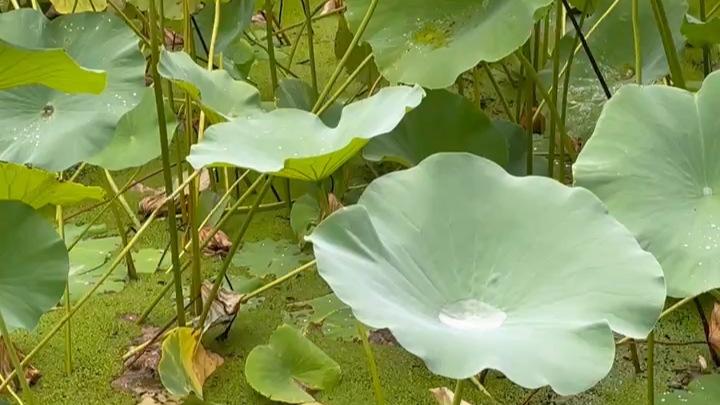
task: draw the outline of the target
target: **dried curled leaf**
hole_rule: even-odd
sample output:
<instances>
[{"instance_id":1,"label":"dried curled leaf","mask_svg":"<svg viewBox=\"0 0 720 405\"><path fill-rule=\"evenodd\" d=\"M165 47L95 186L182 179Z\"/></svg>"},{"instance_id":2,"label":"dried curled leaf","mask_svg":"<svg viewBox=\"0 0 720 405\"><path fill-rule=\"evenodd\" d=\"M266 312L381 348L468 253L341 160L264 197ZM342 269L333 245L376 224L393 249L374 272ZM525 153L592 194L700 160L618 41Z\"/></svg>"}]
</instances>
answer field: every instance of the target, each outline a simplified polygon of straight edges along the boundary
<instances>
[{"instance_id":1,"label":"dried curled leaf","mask_svg":"<svg viewBox=\"0 0 720 405\"><path fill-rule=\"evenodd\" d=\"M449 389L450 388L444 387L437 388L433 388L429 390L440 405L452 405L454 397L454 392ZM461 405L471 405L465 401L461 401Z\"/></svg>"},{"instance_id":2,"label":"dried curled leaf","mask_svg":"<svg viewBox=\"0 0 720 405\"><path fill-rule=\"evenodd\" d=\"M203 333L215 326L231 323L238 311L245 295L240 294L221 288L220 288L215 299L212 303L206 319L203 326ZM214 284L206 280L201 287L201 294L203 302L206 303ZM198 318L193 321L196 323L200 320Z\"/></svg>"},{"instance_id":3,"label":"dried curled leaf","mask_svg":"<svg viewBox=\"0 0 720 405\"><path fill-rule=\"evenodd\" d=\"M324 15L335 11L346 6L345 5L346 0L328 0L324 5L320 15Z\"/></svg>"},{"instance_id":4,"label":"dried curled leaf","mask_svg":"<svg viewBox=\"0 0 720 405\"><path fill-rule=\"evenodd\" d=\"M162 217L167 215L167 206L164 204L167 194L164 187L157 189L138 183L130 189L146 196L139 203L139 213L146 219L154 210L159 210L158 217ZM207 169L203 169L198 177L199 181L199 191L203 191L209 188L210 184L210 176ZM191 188L187 187L183 190L185 196L189 194ZM175 198L176 210L179 209L179 198ZM176 178L173 184L174 188L180 187Z\"/></svg>"},{"instance_id":5,"label":"dried curled leaf","mask_svg":"<svg viewBox=\"0 0 720 405\"><path fill-rule=\"evenodd\" d=\"M715 301L713 309L711 316L708 336L708 340L712 346L715 351L720 353L720 302Z\"/></svg>"},{"instance_id":6,"label":"dried curled leaf","mask_svg":"<svg viewBox=\"0 0 720 405\"><path fill-rule=\"evenodd\" d=\"M9 375L14 369L10 360L9 353L3 339L0 339L0 375L5 376ZM35 385L40 378L42 374L33 366L29 364L24 369L24 376L29 386ZM12 390L17 391L19 386L17 378L14 378L9 384ZM18 345L13 344L20 361L24 359L24 355L17 346ZM5 390L4 390L0 392L4 394Z\"/></svg>"},{"instance_id":7,"label":"dried curled leaf","mask_svg":"<svg viewBox=\"0 0 720 405\"><path fill-rule=\"evenodd\" d=\"M218 256L225 257L231 248L232 244L227 235L222 230L218 230L203 250L203 254L207 256ZM206 240L214 227L206 226L199 230L199 238L202 242Z\"/></svg>"}]
</instances>

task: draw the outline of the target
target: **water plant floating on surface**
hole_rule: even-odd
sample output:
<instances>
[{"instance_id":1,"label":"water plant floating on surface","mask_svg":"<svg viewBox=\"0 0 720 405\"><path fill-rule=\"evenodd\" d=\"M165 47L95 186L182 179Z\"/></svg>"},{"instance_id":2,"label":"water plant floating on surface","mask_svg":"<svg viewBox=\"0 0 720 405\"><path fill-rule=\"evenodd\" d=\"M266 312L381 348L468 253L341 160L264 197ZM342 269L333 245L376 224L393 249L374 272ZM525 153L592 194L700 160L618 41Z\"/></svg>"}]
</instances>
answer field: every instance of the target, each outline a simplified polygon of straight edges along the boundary
<instances>
[{"instance_id":1,"label":"water plant floating on surface","mask_svg":"<svg viewBox=\"0 0 720 405\"><path fill-rule=\"evenodd\" d=\"M340 299L351 307L358 320L374 328L388 327L401 345L424 360L432 372L457 379L469 378L485 369L497 369L514 382L529 389L549 385L560 394L576 394L591 387L611 370L615 349L612 331L642 339L652 330L665 301L665 287L661 267L651 255L641 249L630 232L609 215L599 200L587 190L567 187L544 177L513 177L490 160L464 153L441 153L429 157L414 168L386 175L370 184L356 206L341 209L322 222L310 236L318 262L318 270Z\"/></svg>"}]
</instances>

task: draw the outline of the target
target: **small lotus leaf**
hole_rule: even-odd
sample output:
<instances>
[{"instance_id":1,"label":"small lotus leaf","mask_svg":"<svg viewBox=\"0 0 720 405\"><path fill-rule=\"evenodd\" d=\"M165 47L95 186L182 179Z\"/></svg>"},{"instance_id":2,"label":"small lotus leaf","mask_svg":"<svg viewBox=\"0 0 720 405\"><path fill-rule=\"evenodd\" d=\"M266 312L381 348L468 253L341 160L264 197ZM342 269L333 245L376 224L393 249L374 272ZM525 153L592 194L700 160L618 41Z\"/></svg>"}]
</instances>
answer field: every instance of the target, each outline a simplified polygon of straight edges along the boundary
<instances>
[{"instance_id":1,"label":"small lotus leaf","mask_svg":"<svg viewBox=\"0 0 720 405\"><path fill-rule=\"evenodd\" d=\"M274 173L280 176L304 180L317 181L328 177L361 149L370 138L390 131L400 122L407 109L417 107L425 93L420 87L397 86L384 88L374 96L351 104L344 108L340 119L336 127L328 127L315 115L299 109L282 108L263 114L212 126L206 131L204 140L193 146L187 160L196 168L209 165L233 165L267 173Z\"/></svg>"},{"instance_id":2,"label":"small lotus leaf","mask_svg":"<svg viewBox=\"0 0 720 405\"><path fill-rule=\"evenodd\" d=\"M107 271L107 265L113 251L117 250L121 245L121 237L112 237L96 239L83 239L69 252L70 266L68 282L71 302L75 303L87 293L102 277ZM124 288L127 268L122 266L117 266L108 280L103 283L96 293L100 294L120 291Z\"/></svg>"},{"instance_id":3,"label":"small lotus leaf","mask_svg":"<svg viewBox=\"0 0 720 405\"><path fill-rule=\"evenodd\" d=\"M422 358L432 372L451 378L468 378L485 369L496 369L522 387L535 388L548 384L561 395L575 394L591 387L611 370L615 348L612 331L636 338L644 338L654 325L665 303L665 289L661 268L652 255L643 251L629 232L607 213L599 199L585 189L567 187L543 176L513 177L489 160L466 153L440 153L427 158L414 168L388 174L372 182L355 206L343 208L325 219L308 238L314 246L319 272L340 299L351 307L357 319L372 328L387 328L404 348Z\"/></svg>"},{"instance_id":4,"label":"small lotus leaf","mask_svg":"<svg viewBox=\"0 0 720 405\"><path fill-rule=\"evenodd\" d=\"M248 356L245 366L245 373L248 383L261 394L275 401L291 403L301 403L314 402L313 397L300 387L306 387L313 390L329 389L336 385L341 375L340 366L297 330L287 325L282 325L271 335L269 345L255 347Z\"/></svg>"},{"instance_id":5,"label":"small lotus leaf","mask_svg":"<svg viewBox=\"0 0 720 405\"><path fill-rule=\"evenodd\" d=\"M102 188L75 183L59 181L55 174L42 170L29 168L23 165L0 162L0 200L20 200L36 209L41 208L48 204L57 205L68 205L89 199L94 200L102 200L105 194Z\"/></svg>"},{"instance_id":6,"label":"small lotus leaf","mask_svg":"<svg viewBox=\"0 0 720 405\"><path fill-rule=\"evenodd\" d=\"M258 277L263 277L271 274L280 277L293 270L311 259L310 255L301 251L298 246L286 240L275 241L270 239L266 239L261 241L245 243L241 250L233 257L232 263L237 266L246 267L251 275Z\"/></svg>"},{"instance_id":7,"label":"small lotus leaf","mask_svg":"<svg viewBox=\"0 0 720 405\"><path fill-rule=\"evenodd\" d=\"M320 328L324 336L340 340L349 341L355 340L359 338L356 322L351 310L348 306L338 299L336 295L331 293L311 300L306 301L296 302L288 306L288 311L287 318L295 325L301 328L304 334L313 327Z\"/></svg>"},{"instance_id":8,"label":"small lotus leaf","mask_svg":"<svg viewBox=\"0 0 720 405\"><path fill-rule=\"evenodd\" d=\"M141 166L160 156L161 150L159 139L159 124L153 89L148 87L143 93L142 99L138 105L121 117L117 125L115 135L109 144L97 155L90 160L91 163L109 170L122 170L127 168ZM171 139L177 125L177 119L170 106L165 103L164 108L168 138Z\"/></svg>"},{"instance_id":9,"label":"small lotus leaf","mask_svg":"<svg viewBox=\"0 0 720 405\"><path fill-rule=\"evenodd\" d=\"M189 92L192 98L202 104L204 108L226 119L230 119L251 114L258 113L260 108L260 96L258 91L246 82L234 80L225 70L217 70L210 72L195 63L186 52L170 52L162 50L158 70L164 78L172 81L185 91Z\"/></svg>"},{"instance_id":10,"label":"small lotus leaf","mask_svg":"<svg viewBox=\"0 0 720 405\"><path fill-rule=\"evenodd\" d=\"M162 2L156 1L155 3L158 13L164 15L165 19L170 20L182 20L184 16L183 9L183 0L166 0ZM150 0L130 0L129 2L139 9L139 10L147 12L150 8ZM200 10L203 4L202 0L189 0L190 13L193 14ZM161 3L163 7L162 13L160 9Z\"/></svg>"},{"instance_id":11,"label":"small lotus leaf","mask_svg":"<svg viewBox=\"0 0 720 405\"><path fill-rule=\"evenodd\" d=\"M703 46L707 45L720 44L720 18L714 18L706 22L697 19L690 15L687 15L681 27L681 32L688 41L695 46Z\"/></svg>"},{"instance_id":12,"label":"small lotus leaf","mask_svg":"<svg viewBox=\"0 0 720 405\"><path fill-rule=\"evenodd\" d=\"M716 72L707 77L700 91L694 93L667 86L626 86L611 99L604 109L592 138L588 141L574 166L576 184L589 189L602 199L612 215L632 231L642 246L656 257L663 267L670 297L693 296L720 286L720 212L718 193L720 189L720 144L716 135L720 132L717 108L720 103L720 73Z\"/></svg>"},{"instance_id":13,"label":"small lotus leaf","mask_svg":"<svg viewBox=\"0 0 720 405\"><path fill-rule=\"evenodd\" d=\"M66 224L64 227L64 238L65 242L68 247L76 241L80 236L80 235L88 226L71 224ZM98 225L89 225L89 229L88 229L83 238L91 238L107 232L107 225L103 224Z\"/></svg>"},{"instance_id":14,"label":"small lotus leaf","mask_svg":"<svg viewBox=\"0 0 720 405\"><path fill-rule=\"evenodd\" d=\"M88 161L112 140L118 120L139 102L144 88L145 59L139 49L137 37L117 16L104 13L85 13L68 15L49 20L39 11L26 8L0 14L0 39L18 46L35 49L63 49L80 65L89 69L106 70L107 84L101 95L69 94L42 86L25 86L0 92L0 156L0 160L31 164L50 171L61 171L81 161Z\"/></svg>"},{"instance_id":15,"label":"small lotus leaf","mask_svg":"<svg viewBox=\"0 0 720 405\"><path fill-rule=\"evenodd\" d=\"M107 0L50 0L57 12L61 14L92 12L97 12L105 10L107 7Z\"/></svg>"},{"instance_id":16,"label":"small lotus leaf","mask_svg":"<svg viewBox=\"0 0 720 405\"><path fill-rule=\"evenodd\" d=\"M505 137L493 124L491 120L470 101L466 98L445 90L430 90L419 106L405 116L398 126L387 134L373 138L364 149L364 158L373 161L388 160L397 162L409 167L415 165L432 154L440 152L467 152L488 158L503 166L508 165L508 149Z\"/></svg>"},{"instance_id":17,"label":"small lotus leaf","mask_svg":"<svg viewBox=\"0 0 720 405\"><path fill-rule=\"evenodd\" d=\"M392 83L398 82L415 84L434 89L447 87L453 84L459 75L475 66L481 61L494 62L506 57L523 44L530 36L535 19L534 14L550 4L552 0L418 0L409 4L407 0L386 0L378 3L363 38L372 46L376 62L382 74ZM372 0L355 0L348 2L347 19L351 29L356 31Z\"/></svg>"},{"instance_id":18,"label":"small lotus leaf","mask_svg":"<svg viewBox=\"0 0 720 405\"><path fill-rule=\"evenodd\" d=\"M65 246L57 233L49 223L28 205L20 201L0 201L0 311L10 332L20 328L32 331L42 315L56 305L62 296L67 282L69 261Z\"/></svg>"},{"instance_id":19,"label":"small lotus leaf","mask_svg":"<svg viewBox=\"0 0 720 405\"><path fill-rule=\"evenodd\" d=\"M200 341L202 336L200 332L195 332L192 328L180 327L169 332L162 346L162 356L158 368L161 381L167 390L174 395L185 397L193 393L202 400L203 397L203 385L208 376L214 372L217 367L223 363L223 359L219 355L206 351Z\"/></svg>"},{"instance_id":20,"label":"small lotus leaf","mask_svg":"<svg viewBox=\"0 0 720 405\"><path fill-rule=\"evenodd\" d=\"M703 376L691 382L688 387L687 391L677 391L665 393L660 396L658 401L664 405L716 405L720 396L720 375L716 374Z\"/></svg>"},{"instance_id":21,"label":"small lotus leaf","mask_svg":"<svg viewBox=\"0 0 720 405\"><path fill-rule=\"evenodd\" d=\"M26 85L41 85L68 93L83 93L100 94L104 90L106 82L106 73L85 69L77 64L63 49L42 49L36 50L28 49L0 40L0 91Z\"/></svg>"},{"instance_id":22,"label":"small lotus leaf","mask_svg":"<svg viewBox=\"0 0 720 405\"><path fill-rule=\"evenodd\" d=\"M146 249L142 249L133 254L133 261L138 274L154 274L158 269L170 267L171 263L171 256L167 251L163 258L163 250L159 249L150 248ZM162 262L159 260L162 258Z\"/></svg>"}]
</instances>

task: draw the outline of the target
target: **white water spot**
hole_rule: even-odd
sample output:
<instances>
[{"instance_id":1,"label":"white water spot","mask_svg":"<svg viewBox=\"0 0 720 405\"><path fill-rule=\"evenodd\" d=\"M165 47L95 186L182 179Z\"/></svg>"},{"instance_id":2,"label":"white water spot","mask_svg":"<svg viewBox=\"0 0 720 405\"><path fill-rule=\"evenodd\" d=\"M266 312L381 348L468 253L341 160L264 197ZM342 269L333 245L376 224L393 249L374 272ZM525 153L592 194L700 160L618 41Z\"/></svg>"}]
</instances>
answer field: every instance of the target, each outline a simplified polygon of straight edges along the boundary
<instances>
[{"instance_id":1,"label":"white water spot","mask_svg":"<svg viewBox=\"0 0 720 405\"><path fill-rule=\"evenodd\" d=\"M702 191L704 196L709 197L711 197L713 194L713 190L711 187L707 186L705 186Z\"/></svg>"},{"instance_id":2,"label":"white water spot","mask_svg":"<svg viewBox=\"0 0 720 405\"><path fill-rule=\"evenodd\" d=\"M476 299L470 298L453 302L444 306L441 310L438 316L440 322L455 329L471 330L496 329L502 325L508 316L502 311L488 304Z\"/></svg>"}]
</instances>

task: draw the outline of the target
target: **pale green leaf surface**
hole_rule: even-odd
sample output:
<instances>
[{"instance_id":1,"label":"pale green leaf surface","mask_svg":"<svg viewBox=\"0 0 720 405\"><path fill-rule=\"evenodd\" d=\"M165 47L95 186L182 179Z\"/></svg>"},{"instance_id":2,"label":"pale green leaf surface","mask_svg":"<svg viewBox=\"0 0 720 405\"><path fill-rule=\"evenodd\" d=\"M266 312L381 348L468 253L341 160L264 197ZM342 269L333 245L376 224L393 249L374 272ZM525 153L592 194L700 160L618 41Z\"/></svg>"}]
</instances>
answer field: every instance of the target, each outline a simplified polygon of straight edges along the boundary
<instances>
[{"instance_id":1,"label":"pale green leaf surface","mask_svg":"<svg viewBox=\"0 0 720 405\"><path fill-rule=\"evenodd\" d=\"M119 236L95 239L83 239L69 252L70 264L68 283L70 291L70 299L73 304L83 297L102 277L108 270L107 266L112 253L122 246L122 242ZM95 293L100 294L120 291L124 288L127 269L123 264L114 269L112 274L101 286Z\"/></svg>"},{"instance_id":2,"label":"pale green leaf surface","mask_svg":"<svg viewBox=\"0 0 720 405\"><path fill-rule=\"evenodd\" d=\"M661 85L641 87L630 85L625 87L609 101L604 109L592 138L588 141L574 166L575 183L590 190L603 200L609 211L633 233L643 247L657 258L663 267L668 288L668 295L672 297L693 296L720 286L720 212L720 137L720 116L716 107L720 104L720 73L716 72L707 77L700 91L695 93Z\"/></svg>"},{"instance_id":3,"label":"pale green leaf surface","mask_svg":"<svg viewBox=\"0 0 720 405\"><path fill-rule=\"evenodd\" d=\"M195 168L211 165L230 165L247 168L284 177L315 181L328 177L360 150L370 138L390 131L398 124L408 109L418 106L425 93L421 87L398 86L385 88L373 96L346 106L336 127L328 127L315 115L299 109L282 108L258 115L212 126L206 131L204 141L192 146L188 162Z\"/></svg>"},{"instance_id":4,"label":"pale green leaf surface","mask_svg":"<svg viewBox=\"0 0 720 405\"><path fill-rule=\"evenodd\" d=\"M247 242L243 246L232 259L233 265L247 268L251 276L262 277L269 275L274 275L280 277L288 273L306 262L310 261L313 258L309 254L302 252L298 246L286 240L275 241L270 239L265 239L258 242Z\"/></svg>"},{"instance_id":5,"label":"pale green leaf surface","mask_svg":"<svg viewBox=\"0 0 720 405\"><path fill-rule=\"evenodd\" d=\"M202 398L202 387L195 376L195 369L193 359L198 342L191 328L181 327L171 331L165 339L162 345L162 356L158 368L159 375L164 387L171 393L178 396L185 397L194 392Z\"/></svg>"},{"instance_id":6,"label":"pale green leaf surface","mask_svg":"<svg viewBox=\"0 0 720 405\"><path fill-rule=\"evenodd\" d=\"M290 225L295 235L301 240L310 232L311 228L315 226L319 222L321 211L318 201L309 194L304 194L293 203L290 216Z\"/></svg>"},{"instance_id":7,"label":"pale green leaf surface","mask_svg":"<svg viewBox=\"0 0 720 405\"><path fill-rule=\"evenodd\" d=\"M312 87L307 83L301 80L290 78L281 80L276 91L276 104L277 108L293 108L306 111L311 111L316 101L316 97L313 93ZM340 102L335 101L326 111L320 114L320 118L327 127L336 127L341 117L343 106Z\"/></svg>"},{"instance_id":8,"label":"pale green leaf surface","mask_svg":"<svg viewBox=\"0 0 720 405\"><path fill-rule=\"evenodd\" d=\"M466 153L436 153L413 168L388 174L372 182L356 205L340 209L324 220L308 238L313 244L319 272L340 299L350 306L358 320L374 328L388 328L406 350L422 358L433 373L456 379L468 378L485 369L496 369L517 384L530 389L548 385L561 395L577 394L591 387L607 374L613 365L615 348L612 331L635 338L644 338L653 327L666 301L662 270L653 256L641 249L630 232L608 214L599 199L585 189L567 187L551 179L537 176L513 177L489 160Z\"/></svg>"}]
</instances>

